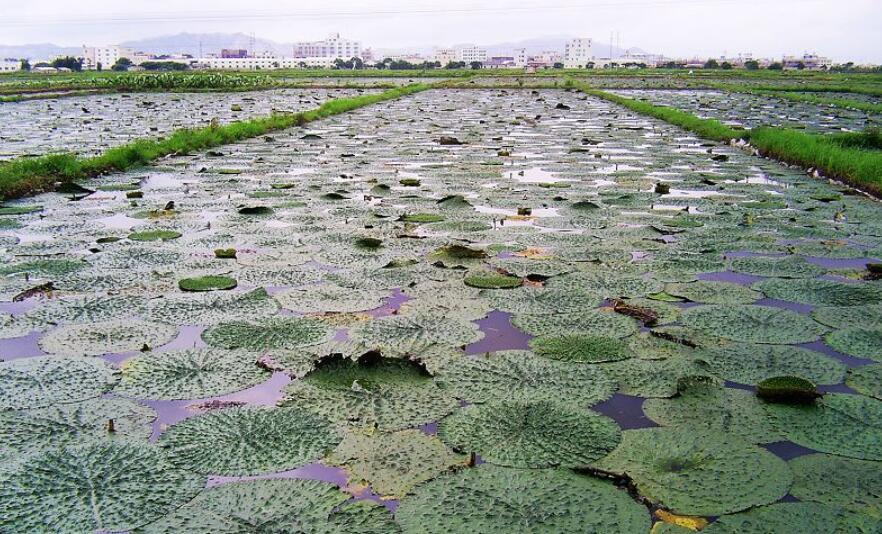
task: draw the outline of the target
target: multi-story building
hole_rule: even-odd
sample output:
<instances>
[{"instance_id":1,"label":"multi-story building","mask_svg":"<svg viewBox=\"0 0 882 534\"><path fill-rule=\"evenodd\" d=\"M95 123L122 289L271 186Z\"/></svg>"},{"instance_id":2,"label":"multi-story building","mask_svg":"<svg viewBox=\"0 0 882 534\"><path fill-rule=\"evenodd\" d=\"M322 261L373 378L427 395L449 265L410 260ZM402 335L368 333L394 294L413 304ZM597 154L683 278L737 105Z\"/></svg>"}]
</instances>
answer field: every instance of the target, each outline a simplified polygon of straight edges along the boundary
<instances>
[{"instance_id":1,"label":"multi-story building","mask_svg":"<svg viewBox=\"0 0 882 534\"><path fill-rule=\"evenodd\" d=\"M455 49L439 49L435 51L433 57L433 61L440 63L442 67L446 66L450 63L459 61L459 57Z\"/></svg>"},{"instance_id":2,"label":"multi-story building","mask_svg":"<svg viewBox=\"0 0 882 534\"><path fill-rule=\"evenodd\" d=\"M786 69L824 70L829 69L833 63L831 59L814 54L807 53L802 56L785 56L782 61L782 65Z\"/></svg>"},{"instance_id":3,"label":"multi-story building","mask_svg":"<svg viewBox=\"0 0 882 534\"><path fill-rule=\"evenodd\" d=\"M546 66L551 67L556 63L563 63L563 57L560 52L554 51L544 51L539 54L533 57L533 62L537 64L541 64Z\"/></svg>"},{"instance_id":4,"label":"multi-story building","mask_svg":"<svg viewBox=\"0 0 882 534\"><path fill-rule=\"evenodd\" d=\"M458 53L460 61L467 63L478 62L485 62L488 58L488 51L483 48L475 46L472 46L460 49Z\"/></svg>"},{"instance_id":5,"label":"multi-story building","mask_svg":"<svg viewBox=\"0 0 882 534\"><path fill-rule=\"evenodd\" d=\"M526 67L528 63L529 58L527 54L526 49L523 48L519 49L514 49L514 62L516 67Z\"/></svg>"},{"instance_id":6,"label":"multi-story building","mask_svg":"<svg viewBox=\"0 0 882 534\"><path fill-rule=\"evenodd\" d=\"M88 70L93 70L97 69L99 64L105 69L109 69L121 58L131 59L135 55L135 51L131 48L121 47L117 45L98 47L88 47L84 45L82 54L83 64L83 69Z\"/></svg>"},{"instance_id":7,"label":"multi-story building","mask_svg":"<svg viewBox=\"0 0 882 534\"><path fill-rule=\"evenodd\" d=\"M342 59L346 60L356 57L361 58L363 53L360 42L346 39L341 37L339 33L330 35L326 40L315 42L303 42L295 44L293 50L293 54L295 58L330 58L332 63L334 59Z\"/></svg>"},{"instance_id":8,"label":"multi-story building","mask_svg":"<svg viewBox=\"0 0 882 534\"><path fill-rule=\"evenodd\" d=\"M564 59L563 63L566 68L585 68L588 64L593 62L595 58L593 47L593 40L590 38L576 38L567 42L565 46Z\"/></svg>"},{"instance_id":9,"label":"multi-story building","mask_svg":"<svg viewBox=\"0 0 882 534\"><path fill-rule=\"evenodd\" d=\"M222 49L221 54L221 58L232 59L239 59L248 57L248 51L245 49Z\"/></svg>"},{"instance_id":10,"label":"multi-story building","mask_svg":"<svg viewBox=\"0 0 882 534\"><path fill-rule=\"evenodd\" d=\"M332 67L336 58L326 57L301 57L297 58L269 56L265 57L229 58L208 57L202 58L191 63L194 68L213 70L257 70L292 69L308 67L323 68Z\"/></svg>"},{"instance_id":11,"label":"multi-story building","mask_svg":"<svg viewBox=\"0 0 882 534\"><path fill-rule=\"evenodd\" d=\"M12 58L5 58L0 61L0 72L12 72L19 71L21 67L21 60Z\"/></svg>"},{"instance_id":12,"label":"multi-story building","mask_svg":"<svg viewBox=\"0 0 882 534\"><path fill-rule=\"evenodd\" d=\"M514 57L508 56L501 56L499 57L492 57L487 60L483 62L482 67L485 69L495 69L514 68L517 66Z\"/></svg>"}]
</instances>

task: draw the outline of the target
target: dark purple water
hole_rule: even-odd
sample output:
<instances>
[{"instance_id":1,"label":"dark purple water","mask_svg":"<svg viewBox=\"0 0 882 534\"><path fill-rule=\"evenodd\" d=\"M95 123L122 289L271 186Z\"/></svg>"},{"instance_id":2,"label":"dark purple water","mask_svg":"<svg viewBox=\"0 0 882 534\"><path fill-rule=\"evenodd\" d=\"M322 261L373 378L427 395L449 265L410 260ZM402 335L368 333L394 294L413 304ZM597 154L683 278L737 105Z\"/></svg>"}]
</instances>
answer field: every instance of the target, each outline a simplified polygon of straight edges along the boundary
<instances>
[{"instance_id":1,"label":"dark purple water","mask_svg":"<svg viewBox=\"0 0 882 534\"><path fill-rule=\"evenodd\" d=\"M616 393L609 399L592 407L593 410L615 420L623 430L655 427L659 426L645 415L642 408L645 398Z\"/></svg>"},{"instance_id":2,"label":"dark purple water","mask_svg":"<svg viewBox=\"0 0 882 534\"><path fill-rule=\"evenodd\" d=\"M764 298L755 302L756 305L778 308L789 310L802 314L810 314L813 310L815 306L768 298Z\"/></svg>"},{"instance_id":3,"label":"dark purple water","mask_svg":"<svg viewBox=\"0 0 882 534\"><path fill-rule=\"evenodd\" d=\"M41 332L33 332L25 336L14 338L0 339L0 359L5 360L11 360L39 356L46 354L39 347L37 342L43 333Z\"/></svg>"},{"instance_id":4,"label":"dark purple water","mask_svg":"<svg viewBox=\"0 0 882 534\"><path fill-rule=\"evenodd\" d=\"M766 449L785 461L798 457L818 452L789 441L781 441L762 445Z\"/></svg>"},{"instance_id":5,"label":"dark purple water","mask_svg":"<svg viewBox=\"0 0 882 534\"><path fill-rule=\"evenodd\" d=\"M466 347L466 354L471 355L506 350L529 350L529 342L532 336L518 330L511 325L510 319L512 314L505 312L493 311L485 318L475 322L485 335L483 339Z\"/></svg>"},{"instance_id":6,"label":"dark purple water","mask_svg":"<svg viewBox=\"0 0 882 534\"><path fill-rule=\"evenodd\" d=\"M725 282L748 286L756 282L761 281L766 279L766 277L744 274L731 271L720 271L722 272L704 273L697 275L698 280Z\"/></svg>"}]
</instances>

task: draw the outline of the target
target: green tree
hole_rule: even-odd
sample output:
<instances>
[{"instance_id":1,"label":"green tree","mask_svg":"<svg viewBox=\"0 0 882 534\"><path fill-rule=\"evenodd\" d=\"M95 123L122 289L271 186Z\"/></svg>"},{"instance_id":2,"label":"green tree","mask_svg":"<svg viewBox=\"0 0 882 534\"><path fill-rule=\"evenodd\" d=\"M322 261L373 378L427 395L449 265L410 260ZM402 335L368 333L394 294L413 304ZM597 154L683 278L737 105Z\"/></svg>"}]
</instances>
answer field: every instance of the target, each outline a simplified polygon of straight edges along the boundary
<instances>
[{"instance_id":1,"label":"green tree","mask_svg":"<svg viewBox=\"0 0 882 534\"><path fill-rule=\"evenodd\" d=\"M760 66L758 61L753 60L749 60L744 63L745 68L750 71L754 71L759 70Z\"/></svg>"},{"instance_id":2,"label":"green tree","mask_svg":"<svg viewBox=\"0 0 882 534\"><path fill-rule=\"evenodd\" d=\"M484 64L480 61L472 61L470 64L471 69L474 70L478 70L482 68Z\"/></svg>"},{"instance_id":3,"label":"green tree","mask_svg":"<svg viewBox=\"0 0 882 534\"><path fill-rule=\"evenodd\" d=\"M727 62L722 62L724 63L720 64L720 68L724 70L731 70L733 69L733 65L731 63Z\"/></svg>"},{"instance_id":4,"label":"green tree","mask_svg":"<svg viewBox=\"0 0 882 534\"><path fill-rule=\"evenodd\" d=\"M28 59L21 59L20 62L20 69L23 71L30 71L31 69L31 65Z\"/></svg>"},{"instance_id":5,"label":"green tree","mask_svg":"<svg viewBox=\"0 0 882 534\"><path fill-rule=\"evenodd\" d=\"M718 62L714 59L710 59L704 64L703 68L706 69L716 69L720 68L720 66Z\"/></svg>"},{"instance_id":6,"label":"green tree","mask_svg":"<svg viewBox=\"0 0 882 534\"><path fill-rule=\"evenodd\" d=\"M67 68L73 71L82 71L83 59L81 58L75 58L71 56L67 56L63 57L60 57L53 60L50 66L57 68Z\"/></svg>"},{"instance_id":7,"label":"green tree","mask_svg":"<svg viewBox=\"0 0 882 534\"><path fill-rule=\"evenodd\" d=\"M450 61L445 67L445 69L449 69L451 70L456 69L460 69L465 68L466 65L465 62L457 61Z\"/></svg>"},{"instance_id":8,"label":"green tree","mask_svg":"<svg viewBox=\"0 0 882 534\"><path fill-rule=\"evenodd\" d=\"M554 69L562 69L564 68L564 64L560 62L555 62L553 66Z\"/></svg>"},{"instance_id":9,"label":"green tree","mask_svg":"<svg viewBox=\"0 0 882 534\"><path fill-rule=\"evenodd\" d=\"M778 62L774 62L768 66L768 70L775 70L779 71L783 70L783 66L782 64Z\"/></svg>"}]
</instances>

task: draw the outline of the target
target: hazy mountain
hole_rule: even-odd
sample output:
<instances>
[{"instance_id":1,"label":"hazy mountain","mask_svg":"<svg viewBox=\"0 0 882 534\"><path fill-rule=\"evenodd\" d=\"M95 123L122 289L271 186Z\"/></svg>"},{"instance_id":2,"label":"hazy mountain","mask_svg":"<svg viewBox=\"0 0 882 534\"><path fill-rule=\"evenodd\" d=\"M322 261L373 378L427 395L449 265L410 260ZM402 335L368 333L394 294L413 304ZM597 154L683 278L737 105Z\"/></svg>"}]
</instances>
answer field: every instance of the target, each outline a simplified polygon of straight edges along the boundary
<instances>
[{"instance_id":1,"label":"hazy mountain","mask_svg":"<svg viewBox=\"0 0 882 534\"><path fill-rule=\"evenodd\" d=\"M81 54L82 50L80 47L64 47L49 43L41 43L37 44L15 45L4 45L0 44L0 58L12 58L19 59L26 58L30 60L44 60L51 59L59 55L76 55Z\"/></svg>"},{"instance_id":2,"label":"hazy mountain","mask_svg":"<svg viewBox=\"0 0 882 534\"><path fill-rule=\"evenodd\" d=\"M195 55L212 53L219 54L222 49L247 49L251 51L271 51L283 55L291 55L293 43L281 43L242 33L180 33L122 42L118 44L140 51L156 54L176 54L181 53ZM511 54L514 49L525 48L528 54L536 54L550 50L563 52L566 41L572 37L564 35L533 38L519 41L480 45L486 48L491 56L506 55ZM82 53L80 47L63 47L47 43L12 46L0 45L0 57L39 59L48 59L57 55ZM438 46L427 45L402 49L374 47L375 57L381 58L385 56L407 52L430 56ZM606 57L610 54L610 45L595 40L595 52L597 56ZM626 51L612 46L612 57L618 57ZM468 42L451 46L453 48L471 46ZM370 47L372 43L362 43ZM105 43L88 43L93 45Z\"/></svg>"}]
</instances>

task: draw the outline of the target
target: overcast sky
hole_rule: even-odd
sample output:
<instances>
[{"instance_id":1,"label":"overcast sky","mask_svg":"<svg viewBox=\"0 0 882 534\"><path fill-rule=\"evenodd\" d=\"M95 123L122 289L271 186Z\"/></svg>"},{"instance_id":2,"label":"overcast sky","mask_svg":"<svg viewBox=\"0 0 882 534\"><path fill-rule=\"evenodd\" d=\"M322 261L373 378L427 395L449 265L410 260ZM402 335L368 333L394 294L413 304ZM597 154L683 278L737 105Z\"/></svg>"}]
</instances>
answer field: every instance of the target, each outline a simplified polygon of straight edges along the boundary
<instances>
[{"instance_id":1,"label":"overcast sky","mask_svg":"<svg viewBox=\"0 0 882 534\"><path fill-rule=\"evenodd\" d=\"M636 47L670 56L703 56L752 52L759 56L777 57L785 53L817 52L841 60L882 63L882 0L425 0L173 0L0 0L0 44L51 43L68 46L113 44L122 41L182 32L244 32L282 42L320 39L336 31L374 48L403 48L471 42L489 44L553 35L593 37L599 43L609 43L611 32L619 32L622 47Z\"/></svg>"}]
</instances>

